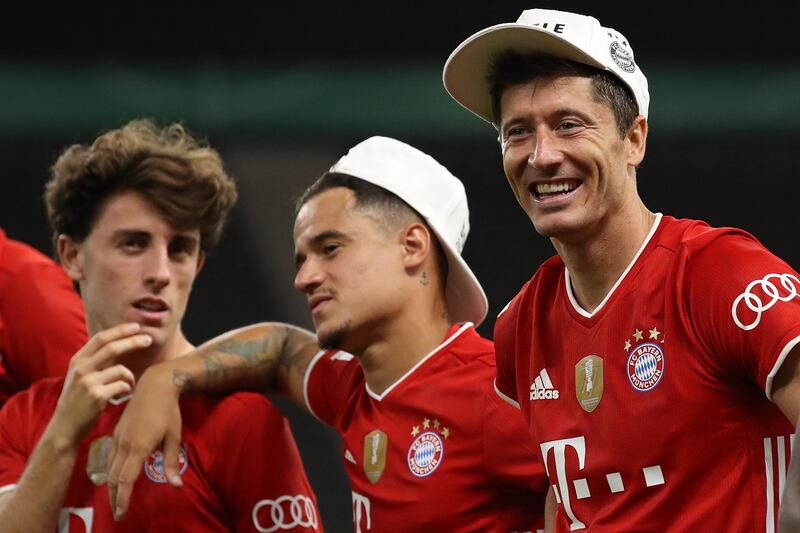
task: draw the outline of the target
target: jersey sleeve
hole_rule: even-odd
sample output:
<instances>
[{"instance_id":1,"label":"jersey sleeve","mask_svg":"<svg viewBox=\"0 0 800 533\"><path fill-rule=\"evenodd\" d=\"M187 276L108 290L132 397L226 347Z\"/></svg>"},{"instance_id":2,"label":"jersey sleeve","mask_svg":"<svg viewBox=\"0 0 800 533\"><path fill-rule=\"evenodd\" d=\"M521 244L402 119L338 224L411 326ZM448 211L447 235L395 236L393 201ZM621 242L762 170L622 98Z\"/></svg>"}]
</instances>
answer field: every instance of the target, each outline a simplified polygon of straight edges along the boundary
<instances>
[{"instance_id":1,"label":"jersey sleeve","mask_svg":"<svg viewBox=\"0 0 800 533\"><path fill-rule=\"evenodd\" d=\"M217 493L234 521L237 533L282 530L301 532L323 531L317 508L316 498L306 477L302 462L288 423L279 410L264 397L253 393L239 393L224 400L225 430L218 432L220 441L218 449L224 458L216 467Z\"/></svg>"},{"instance_id":2,"label":"jersey sleeve","mask_svg":"<svg viewBox=\"0 0 800 533\"><path fill-rule=\"evenodd\" d=\"M518 296L501 311L496 320L494 331L494 342L496 357L496 377L494 381L495 395L501 398L518 409L520 408L517 395L515 373L515 350L516 340L515 336Z\"/></svg>"},{"instance_id":3,"label":"jersey sleeve","mask_svg":"<svg viewBox=\"0 0 800 533\"><path fill-rule=\"evenodd\" d=\"M683 301L691 328L722 371L730 371L755 382L771 397L772 380L791 349L800 342L800 275L786 263L768 251L755 239L745 233L728 233L718 237L694 253L690 253L685 264Z\"/></svg>"},{"instance_id":4,"label":"jersey sleeve","mask_svg":"<svg viewBox=\"0 0 800 533\"><path fill-rule=\"evenodd\" d=\"M304 392L306 403L310 411L315 417L336 429L340 429L340 422L346 411L345 407L349 398L355 392L356 387L363 386L363 374L359 364L352 354L340 351L328 351L318 353L307 368L304 384Z\"/></svg>"},{"instance_id":5,"label":"jersey sleeve","mask_svg":"<svg viewBox=\"0 0 800 533\"><path fill-rule=\"evenodd\" d=\"M0 408L0 494L13 490L21 477L34 446L32 431L34 421L30 415L38 409L44 412L49 406L40 401L36 397L32 390L28 390L15 395Z\"/></svg>"},{"instance_id":6,"label":"jersey sleeve","mask_svg":"<svg viewBox=\"0 0 800 533\"><path fill-rule=\"evenodd\" d=\"M87 341L87 336L82 302L69 279L60 266L54 263L41 261L26 267L10 280L0 301L0 313L3 323L2 344L3 362L16 390L25 389L37 380L47 377L62 376L66 373L71 356Z\"/></svg>"}]
</instances>

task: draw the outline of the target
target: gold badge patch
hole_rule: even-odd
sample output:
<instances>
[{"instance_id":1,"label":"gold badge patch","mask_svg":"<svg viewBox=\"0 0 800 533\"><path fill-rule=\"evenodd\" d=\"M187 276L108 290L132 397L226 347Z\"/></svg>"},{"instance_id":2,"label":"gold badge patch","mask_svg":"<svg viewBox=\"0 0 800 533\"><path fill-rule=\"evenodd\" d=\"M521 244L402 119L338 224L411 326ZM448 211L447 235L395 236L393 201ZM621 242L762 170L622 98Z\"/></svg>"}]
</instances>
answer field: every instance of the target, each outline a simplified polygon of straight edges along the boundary
<instances>
[{"instance_id":1,"label":"gold badge patch","mask_svg":"<svg viewBox=\"0 0 800 533\"><path fill-rule=\"evenodd\" d=\"M86 469L87 474L92 483L97 486L105 484L107 480L107 463L112 441L111 436L105 436L94 440L90 446Z\"/></svg>"},{"instance_id":2,"label":"gold badge patch","mask_svg":"<svg viewBox=\"0 0 800 533\"><path fill-rule=\"evenodd\" d=\"M364 442L363 467L367 477L372 484L377 483L381 476L385 468L388 439L386 434L379 430L375 430L365 435Z\"/></svg>"},{"instance_id":3,"label":"gold badge patch","mask_svg":"<svg viewBox=\"0 0 800 533\"><path fill-rule=\"evenodd\" d=\"M603 373L603 361L601 357L594 355L588 355L579 361L575 368L575 375L576 395L579 402L584 411L590 412L594 411L601 400L604 388Z\"/></svg>"}]
</instances>

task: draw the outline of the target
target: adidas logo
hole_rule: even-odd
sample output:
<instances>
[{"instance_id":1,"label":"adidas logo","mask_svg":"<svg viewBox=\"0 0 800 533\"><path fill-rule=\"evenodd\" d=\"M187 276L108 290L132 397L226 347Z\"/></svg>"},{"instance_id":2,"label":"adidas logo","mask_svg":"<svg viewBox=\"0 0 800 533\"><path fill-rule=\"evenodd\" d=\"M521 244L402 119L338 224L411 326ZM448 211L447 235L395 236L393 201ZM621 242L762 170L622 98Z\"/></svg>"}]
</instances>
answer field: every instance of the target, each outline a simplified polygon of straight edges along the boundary
<instances>
[{"instance_id":1,"label":"adidas logo","mask_svg":"<svg viewBox=\"0 0 800 533\"><path fill-rule=\"evenodd\" d=\"M559 399L559 391L555 389L550 379L546 369L542 369L539 375L530 386L530 401L540 400Z\"/></svg>"},{"instance_id":2,"label":"adidas logo","mask_svg":"<svg viewBox=\"0 0 800 533\"><path fill-rule=\"evenodd\" d=\"M346 450L345 455L345 459L354 464L357 464L355 459L350 450Z\"/></svg>"}]
</instances>

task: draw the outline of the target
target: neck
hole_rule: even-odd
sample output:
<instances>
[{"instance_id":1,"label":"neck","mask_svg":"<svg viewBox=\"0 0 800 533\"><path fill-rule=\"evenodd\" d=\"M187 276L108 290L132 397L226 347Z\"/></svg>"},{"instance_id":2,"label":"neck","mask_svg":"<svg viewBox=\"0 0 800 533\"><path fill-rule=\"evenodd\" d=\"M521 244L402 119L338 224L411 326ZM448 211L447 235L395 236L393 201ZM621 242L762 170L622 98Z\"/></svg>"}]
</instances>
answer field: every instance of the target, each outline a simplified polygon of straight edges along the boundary
<instances>
[{"instance_id":1,"label":"neck","mask_svg":"<svg viewBox=\"0 0 800 533\"><path fill-rule=\"evenodd\" d=\"M410 310L391 322L370 332L373 341L354 354L358 356L368 385L373 392L380 394L393 384L444 341L451 324L442 308L438 313L414 313Z\"/></svg>"},{"instance_id":2,"label":"neck","mask_svg":"<svg viewBox=\"0 0 800 533\"><path fill-rule=\"evenodd\" d=\"M589 238L578 242L567 242L554 238L552 240L554 246L569 272L573 293L579 305L588 312L593 312L604 299L640 249L655 220L655 215L651 212L639 201L629 212L615 214L600 222Z\"/></svg>"}]
</instances>

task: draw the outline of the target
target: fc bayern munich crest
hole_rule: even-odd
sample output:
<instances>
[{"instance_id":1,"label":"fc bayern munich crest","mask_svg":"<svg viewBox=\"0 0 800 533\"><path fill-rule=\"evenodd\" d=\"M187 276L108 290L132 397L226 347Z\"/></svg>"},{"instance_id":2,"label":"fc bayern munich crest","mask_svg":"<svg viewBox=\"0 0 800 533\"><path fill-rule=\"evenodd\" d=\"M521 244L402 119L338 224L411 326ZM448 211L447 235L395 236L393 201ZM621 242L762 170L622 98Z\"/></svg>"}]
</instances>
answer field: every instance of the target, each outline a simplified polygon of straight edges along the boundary
<instances>
[{"instance_id":1,"label":"fc bayern munich crest","mask_svg":"<svg viewBox=\"0 0 800 533\"><path fill-rule=\"evenodd\" d=\"M167 479L164 470L164 458L161 450L157 450L150 455L144 464L144 471L147 477L152 481L158 483L167 483ZM181 446L178 459L180 468L179 474L182 476L188 466L187 454L185 448Z\"/></svg>"},{"instance_id":2,"label":"fc bayern munich crest","mask_svg":"<svg viewBox=\"0 0 800 533\"><path fill-rule=\"evenodd\" d=\"M654 343L647 342L636 346L631 352L628 358L627 364L627 368L629 380L634 389L641 392L649 391L655 388L659 383L663 376L665 363L664 351L662 347Z\"/></svg>"},{"instance_id":3,"label":"fc bayern munich crest","mask_svg":"<svg viewBox=\"0 0 800 533\"><path fill-rule=\"evenodd\" d=\"M412 443L408 452L408 465L411 472L418 477L425 477L433 473L439 466L443 460L444 450L444 442L442 438L438 433L432 432L425 432L417 436Z\"/></svg>"}]
</instances>

